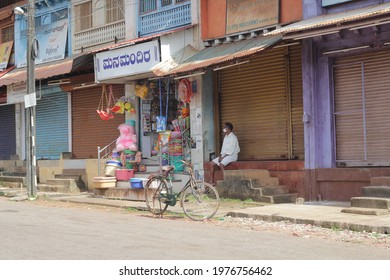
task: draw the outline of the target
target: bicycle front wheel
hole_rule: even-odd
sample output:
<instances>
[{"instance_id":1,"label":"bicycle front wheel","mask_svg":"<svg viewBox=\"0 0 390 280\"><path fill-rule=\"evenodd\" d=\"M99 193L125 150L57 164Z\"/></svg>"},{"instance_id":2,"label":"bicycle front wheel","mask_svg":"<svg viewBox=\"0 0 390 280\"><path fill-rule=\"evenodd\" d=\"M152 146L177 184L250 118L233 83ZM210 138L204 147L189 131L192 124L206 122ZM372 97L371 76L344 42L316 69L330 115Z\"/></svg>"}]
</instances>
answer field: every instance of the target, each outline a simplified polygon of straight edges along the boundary
<instances>
[{"instance_id":1,"label":"bicycle front wheel","mask_svg":"<svg viewBox=\"0 0 390 280\"><path fill-rule=\"evenodd\" d=\"M169 205L166 202L167 196L169 193L168 184L164 177L156 176L149 179L145 187L145 198L147 207L150 212L156 215L160 215L164 213Z\"/></svg>"},{"instance_id":2,"label":"bicycle front wheel","mask_svg":"<svg viewBox=\"0 0 390 280\"><path fill-rule=\"evenodd\" d=\"M181 198L181 204L186 215L193 220L199 221L209 219L213 217L217 211L219 206L219 196L217 191L211 184L203 182L197 182L193 187L189 183L185 188L182 193Z\"/></svg>"}]
</instances>

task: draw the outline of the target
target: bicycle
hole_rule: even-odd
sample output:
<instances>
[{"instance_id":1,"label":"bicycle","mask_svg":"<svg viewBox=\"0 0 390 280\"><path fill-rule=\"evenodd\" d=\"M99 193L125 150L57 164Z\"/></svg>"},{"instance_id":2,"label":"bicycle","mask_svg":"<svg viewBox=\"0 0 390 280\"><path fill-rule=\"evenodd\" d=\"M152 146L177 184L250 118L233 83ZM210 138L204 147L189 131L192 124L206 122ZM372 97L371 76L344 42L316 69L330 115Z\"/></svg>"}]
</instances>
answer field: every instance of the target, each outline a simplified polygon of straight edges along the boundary
<instances>
[{"instance_id":1,"label":"bicycle","mask_svg":"<svg viewBox=\"0 0 390 280\"><path fill-rule=\"evenodd\" d=\"M195 221L200 221L212 218L216 213L219 207L219 194L214 186L201 180L196 180L192 164L185 161L181 162L187 167L189 174L189 180L177 195L172 192L172 182L168 177L170 172L174 170L174 166L163 166L163 174L152 175L147 182L145 189L145 199L148 210L155 215L162 215L169 206L175 206L178 200L180 199L180 204L186 216Z\"/></svg>"}]
</instances>

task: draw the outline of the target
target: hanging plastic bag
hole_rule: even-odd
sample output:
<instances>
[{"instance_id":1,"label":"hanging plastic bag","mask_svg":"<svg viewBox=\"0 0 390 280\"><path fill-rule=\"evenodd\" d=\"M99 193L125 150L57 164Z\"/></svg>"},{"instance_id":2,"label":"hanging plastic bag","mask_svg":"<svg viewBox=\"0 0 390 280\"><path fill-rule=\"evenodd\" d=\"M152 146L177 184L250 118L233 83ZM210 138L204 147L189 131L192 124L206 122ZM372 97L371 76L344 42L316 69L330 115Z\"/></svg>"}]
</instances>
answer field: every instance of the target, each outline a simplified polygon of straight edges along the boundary
<instances>
[{"instance_id":1,"label":"hanging plastic bag","mask_svg":"<svg viewBox=\"0 0 390 280\"><path fill-rule=\"evenodd\" d=\"M168 86L166 104L166 112L164 117L162 114L162 96L161 81L159 78L159 86L160 104L160 116L157 116L156 119L156 131L158 132L165 131L167 128L167 122L168 110L169 100L170 86L170 82L168 78Z\"/></svg>"}]
</instances>

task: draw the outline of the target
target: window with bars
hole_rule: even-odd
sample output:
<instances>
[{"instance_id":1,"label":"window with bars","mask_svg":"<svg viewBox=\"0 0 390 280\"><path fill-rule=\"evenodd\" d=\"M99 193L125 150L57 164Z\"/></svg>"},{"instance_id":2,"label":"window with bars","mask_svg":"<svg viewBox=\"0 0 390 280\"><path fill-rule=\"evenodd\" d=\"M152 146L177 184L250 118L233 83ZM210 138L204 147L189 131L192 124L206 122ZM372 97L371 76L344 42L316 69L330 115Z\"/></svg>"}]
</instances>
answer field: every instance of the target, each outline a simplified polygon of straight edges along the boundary
<instances>
[{"instance_id":1,"label":"window with bars","mask_svg":"<svg viewBox=\"0 0 390 280\"><path fill-rule=\"evenodd\" d=\"M155 0L140 0L140 14L152 11L157 9L157 1Z\"/></svg>"},{"instance_id":2,"label":"window with bars","mask_svg":"<svg viewBox=\"0 0 390 280\"><path fill-rule=\"evenodd\" d=\"M13 41L14 39L14 27L13 25L8 27L3 28L0 30L1 34L0 43L4 43L6 42Z\"/></svg>"},{"instance_id":3,"label":"window with bars","mask_svg":"<svg viewBox=\"0 0 390 280\"><path fill-rule=\"evenodd\" d=\"M75 32L76 32L92 28L92 3L91 1L80 4L74 6L75 24Z\"/></svg>"},{"instance_id":4,"label":"window with bars","mask_svg":"<svg viewBox=\"0 0 390 280\"><path fill-rule=\"evenodd\" d=\"M115 21L123 20L124 18L124 9L123 0L106 0L106 23L117 22Z\"/></svg>"},{"instance_id":5,"label":"window with bars","mask_svg":"<svg viewBox=\"0 0 390 280\"><path fill-rule=\"evenodd\" d=\"M162 7L167 6L172 4L172 0L161 0Z\"/></svg>"}]
</instances>

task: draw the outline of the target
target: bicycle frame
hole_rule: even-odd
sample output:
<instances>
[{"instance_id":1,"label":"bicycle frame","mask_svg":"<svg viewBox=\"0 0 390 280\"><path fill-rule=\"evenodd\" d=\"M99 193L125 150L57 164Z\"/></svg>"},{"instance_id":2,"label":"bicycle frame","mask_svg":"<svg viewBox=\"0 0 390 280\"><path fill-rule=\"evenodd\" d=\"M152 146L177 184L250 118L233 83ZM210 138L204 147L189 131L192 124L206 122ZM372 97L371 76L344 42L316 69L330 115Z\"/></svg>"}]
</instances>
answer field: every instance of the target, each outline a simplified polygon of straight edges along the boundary
<instances>
[{"instance_id":1,"label":"bicycle frame","mask_svg":"<svg viewBox=\"0 0 390 280\"><path fill-rule=\"evenodd\" d=\"M189 179L182 189L176 194L173 193L172 179L169 176L170 171L174 169L171 165L164 168L164 172L151 177L150 177L146 186L145 197L147 206L149 211L156 215L162 215L166 210L168 206L175 206L179 198L180 200L180 205L183 209L185 214L191 219L196 221L208 219L214 216L219 206L219 196L217 190L211 185L195 178L195 173L191 164L184 161L181 161L187 166L189 174ZM157 182L157 186L153 185ZM149 192L149 188L153 189Z\"/></svg>"}]
</instances>

